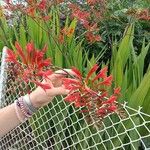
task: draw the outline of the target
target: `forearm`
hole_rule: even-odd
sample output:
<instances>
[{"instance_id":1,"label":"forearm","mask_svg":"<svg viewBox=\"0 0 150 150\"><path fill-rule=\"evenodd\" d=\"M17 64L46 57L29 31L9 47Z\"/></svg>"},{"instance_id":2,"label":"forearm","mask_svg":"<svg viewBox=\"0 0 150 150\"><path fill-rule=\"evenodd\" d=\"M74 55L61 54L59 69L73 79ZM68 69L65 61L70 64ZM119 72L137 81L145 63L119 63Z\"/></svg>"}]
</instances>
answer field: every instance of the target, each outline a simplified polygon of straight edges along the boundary
<instances>
[{"instance_id":1,"label":"forearm","mask_svg":"<svg viewBox=\"0 0 150 150\"><path fill-rule=\"evenodd\" d=\"M24 114L18 106L16 106L16 103L12 103L12 104L8 106L1 109L0 110L0 138L2 137L11 130L13 129L21 123L22 122L20 121L25 119L25 115ZM42 98L45 96L41 94L39 96L36 91L36 90L30 94L30 98L31 102L32 103L34 107L39 108L47 104L46 102L44 105ZM53 98L54 97L49 97L49 101L48 102L52 100ZM17 113L18 111L18 115L17 117ZM18 116L20 116L20 120L19 118Z\"/></svg>"},{"instance_id":2,"label":"forearm","mask_svg":"<svg viewBox=\"0 0 150 150\"><path fill-rule=\"evenodd\" d=\"M11 130L21 123L22 122L18 119L15 108L15 103L12 104L6 107L1 109L0 112L0 138L10 131ZM21 118L24 119L25 117L21 111L22 110L18 109L18 112Z\"/></svg>"}]
</instances>

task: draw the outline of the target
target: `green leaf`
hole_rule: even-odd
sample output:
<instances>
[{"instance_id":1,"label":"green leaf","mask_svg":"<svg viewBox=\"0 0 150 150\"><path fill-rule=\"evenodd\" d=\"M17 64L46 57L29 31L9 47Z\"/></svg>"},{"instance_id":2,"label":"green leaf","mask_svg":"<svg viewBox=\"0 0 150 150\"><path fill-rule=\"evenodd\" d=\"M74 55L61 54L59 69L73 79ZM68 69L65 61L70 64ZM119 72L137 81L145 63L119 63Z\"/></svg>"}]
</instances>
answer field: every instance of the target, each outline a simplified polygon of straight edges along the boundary
<instances>
[{"instance_id":1,"label":"green leaf","mask_svg":"<svg viewBox=\"0 0 150 150\"><path fill-rule=\"evenodd\" d=\"M26 34L26 32L24 28L23 25L20 25L20 33L19 31L20 35L19 43L21 44L24 49L27 43Z\"/></svg>"},{"instance_id":2,"label":"green leaf","mask_svg":"<svg viewBox=\"0 0 150 150\"><path fill-rule=\"evenodd\" d=\"M62 67L63 65L63 56L59 49L56 48L55 51L55 60L54 64L57 66Z\"/></svg>"},{"instance_id":3,"label":"green leaf","mask_svg":"<svg viewBox=\"0 0 150 150\"><path fill-rule=\"evenodd\" d=\"M149 81L150 77L150 71L147 73L146 73L144 77L136 91L132 94L129 104L130 106L134 108L138 108L138 106L142 106L142 105L147 94L149 90L150 86L150 79Z\"/></svg>"},{"instance_id":4,"label":"green leaf","mask_svg":"<svg viewBox=\"0 0 150 150\"><path fill-rule=\"evenodd\" d=\"M113 70L113 74L115 81L115 86L121 86L123 81L123 73L125 65L126 64L128 59L131 52L131 44L133 39L134 27L132 24L131 25L127 27L125 33L124 32L124 37L121 42L119 46L118 53L117 51L117 56L116 56Z\"/></svg>"}]
</instances>

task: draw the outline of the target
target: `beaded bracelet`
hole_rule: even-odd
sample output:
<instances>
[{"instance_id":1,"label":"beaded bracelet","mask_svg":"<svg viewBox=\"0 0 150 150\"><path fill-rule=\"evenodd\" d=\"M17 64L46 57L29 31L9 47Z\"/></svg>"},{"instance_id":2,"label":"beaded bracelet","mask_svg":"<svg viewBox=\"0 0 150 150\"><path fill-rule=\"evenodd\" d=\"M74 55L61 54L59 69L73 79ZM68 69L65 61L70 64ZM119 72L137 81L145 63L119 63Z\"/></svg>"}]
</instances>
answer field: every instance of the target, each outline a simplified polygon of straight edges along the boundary
<instances>
[{"instance_id":1,"label":"beaded bracelet","mask_svg":"<svg viewBox=\"0 0 150 150\"><path fill-rule=\"evenodd\" d=\"M23 123L23 122L27 120L26 116L23 120L18 111L18 107L20 110L20 108L17 103L17 100L14 101L15 105L15 110L17 117L19 120L19 121Z\"/></svg>"},{"instance_id":2,"label":"beaded bracelet","mask_svg":"<svg viewBox=\"0 0 150 150\"><path fill-rule=\"evenodd\" d=\"M18 97L17 104L20 108L23 114L28 118L32 116L32 113L29 109L25 104L23 98L24 97L20 97L19 99Z\"/></svg>"},{"instance_id":3,"label":"beaded bracelet","mask_svg":"<svg viewBox=\"0 0 150 150\"><path fill-rule=\"evenodd\" d=\"M16 112L18 119L22 122L26 121L29 117L31 117L33 113L35 113L38 109L33 106L30 100L29 95L25 95L25 96L18 98L18 100L15 100L15 106ZM17 105L18 106L23 114L24 114L25 118L26 119L22 119L19 114L18 111Z\"/></svg>"}]
</instances>

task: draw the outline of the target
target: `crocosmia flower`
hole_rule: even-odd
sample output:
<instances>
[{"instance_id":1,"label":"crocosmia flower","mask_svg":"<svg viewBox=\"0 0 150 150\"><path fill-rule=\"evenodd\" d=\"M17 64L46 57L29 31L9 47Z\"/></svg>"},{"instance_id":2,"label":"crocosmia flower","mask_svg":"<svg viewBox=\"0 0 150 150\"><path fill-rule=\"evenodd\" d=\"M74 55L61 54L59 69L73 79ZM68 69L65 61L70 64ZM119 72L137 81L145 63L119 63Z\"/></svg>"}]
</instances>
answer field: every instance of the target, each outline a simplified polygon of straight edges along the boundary
<instances>
[{"instance_id":1,"label":"crocosmia flower","mask_svg":"<svg viewBox=\"0 0 150 150\"><path fill-rule=\"evenodd\" d=\"M46 44L42 50L40 50L36 49L33 43L34 42L31 42L27 44L25 49L22 48L18 42L16 42L15 45L16 51L12 51L11 49L7 49L7 57L6 61L14 64L15 68L15 69L12 70L15 71L16 78L17 78L24 81L24 82L28 83L30 82L36 84L36 85L41 87L45 90L50 88L50 85L44 84L39 81L42 79L46 79L50 75L53 73L52 70L45 69L51 65L51 61L49 58L47 59L44 58L44 55L47 49L47 48Z\"/></svg>"},{"instance_id":2,"label":"crocosmia flower","mask_svg":"<svg viewBox=\"0 0 150 150\"><path fill-rule=\"evenodd\" d=\"M117 99L120 94L120 92L121 88L119 87L115 88L111 94L110 94L109 90L112 85L112 81L113 79L112 75L108 76L107 75L107 67L102 68L99 72L96 71L100 68L99 67L96 63L90 70L85 77L84 77L81 73L77 68L73 67L72 70L74 73L75 78L64 78L63 81L65 88L70 90L69 94L65 99L67 102L74 103L75 107L80 108L81 108L83 113L86 113L93 114L91 120L99 118L100 121L107 115L110 113L119 111L118 107Z\"/></svg>"}]
</instances>

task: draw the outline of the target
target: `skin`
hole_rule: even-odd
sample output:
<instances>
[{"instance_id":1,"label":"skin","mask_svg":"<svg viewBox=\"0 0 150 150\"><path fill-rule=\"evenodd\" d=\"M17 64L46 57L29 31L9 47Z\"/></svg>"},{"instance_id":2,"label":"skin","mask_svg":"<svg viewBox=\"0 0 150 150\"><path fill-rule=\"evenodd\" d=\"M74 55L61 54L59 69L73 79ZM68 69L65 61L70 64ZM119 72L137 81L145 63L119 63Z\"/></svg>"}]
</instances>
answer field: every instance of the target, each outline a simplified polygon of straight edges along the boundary
<instances>
[{"instance_id":1,"label":"skin","mask_svg":"<svg viewBox=\"0 0 150 150\"><path fill-rule=\"evenodd\" d=\"M54 97L58 95L66 95L70 92L69 91L65 89L62 83L62 79L66 74L64 71L60 70L58 70L53 74L49 76L49 79L43 81L42 83L48 83L51 85L51 89L49 89L45 91L40 87L38 87L30 94L30 98L31 102L34 107L39 108L46 105L50 102L51 102ZM13 102L12 104L4 108L0 109L0 138L2 137L11 130L13 129L21 123L18 118L16 114L15 108L15 104ZM23 120L25 118L24 114L21 111L17 106L19 114ZM64 69L71 74L73 74L70 69Z\"/></svg>"}]
</instances>

